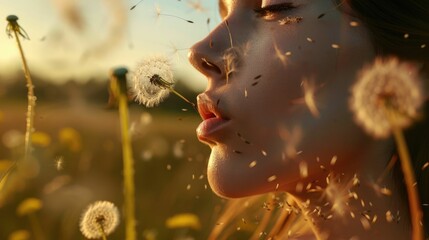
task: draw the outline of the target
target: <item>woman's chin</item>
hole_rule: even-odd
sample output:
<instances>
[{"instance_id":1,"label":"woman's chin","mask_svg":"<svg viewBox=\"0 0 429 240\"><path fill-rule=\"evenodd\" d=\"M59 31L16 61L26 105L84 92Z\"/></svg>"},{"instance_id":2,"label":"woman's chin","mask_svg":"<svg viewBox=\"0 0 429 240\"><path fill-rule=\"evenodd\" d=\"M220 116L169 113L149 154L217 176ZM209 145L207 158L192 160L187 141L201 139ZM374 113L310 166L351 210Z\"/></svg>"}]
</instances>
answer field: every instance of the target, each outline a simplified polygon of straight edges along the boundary
<instances>
[{"instance_id":1,"label":"woman's chin","mask_svg":"<svg viewBox=\"0 0 429 240\"><path fill-rule=\"evenodd\" d=\"M238 198L265 193L275 189L275 183L267 183L266 177L259 176L257 169L249 168L247 157L244 155L238 155L229 154L221 146L214 146L212 149L208 165L207 174L209 184L214 193L221 197L228 198Z\"/></svg>"}]
</instances>

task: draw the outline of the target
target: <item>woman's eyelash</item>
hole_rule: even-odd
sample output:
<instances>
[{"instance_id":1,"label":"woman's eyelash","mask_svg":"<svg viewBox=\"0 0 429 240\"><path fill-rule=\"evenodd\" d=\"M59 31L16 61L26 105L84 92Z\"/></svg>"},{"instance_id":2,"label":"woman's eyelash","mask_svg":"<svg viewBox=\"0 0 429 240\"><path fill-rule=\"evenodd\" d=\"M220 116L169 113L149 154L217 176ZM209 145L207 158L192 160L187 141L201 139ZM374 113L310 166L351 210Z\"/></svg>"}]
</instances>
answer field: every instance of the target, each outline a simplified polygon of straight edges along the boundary
<instances>
[{"instance_id":1,"label":"woman's eyelash","mask_svg":"<svg viewBox=\"0 0 429 240\"><path fill-rule=\"evenodd\" d=\"M289 3L282 3L270 5L263 7L259 7L261 8L254 9L254 11L257 15L261 17L278 12L291 10L292 9L296 8L296 7L293 3L287 2Z\"/></svg>"}]
</instances>

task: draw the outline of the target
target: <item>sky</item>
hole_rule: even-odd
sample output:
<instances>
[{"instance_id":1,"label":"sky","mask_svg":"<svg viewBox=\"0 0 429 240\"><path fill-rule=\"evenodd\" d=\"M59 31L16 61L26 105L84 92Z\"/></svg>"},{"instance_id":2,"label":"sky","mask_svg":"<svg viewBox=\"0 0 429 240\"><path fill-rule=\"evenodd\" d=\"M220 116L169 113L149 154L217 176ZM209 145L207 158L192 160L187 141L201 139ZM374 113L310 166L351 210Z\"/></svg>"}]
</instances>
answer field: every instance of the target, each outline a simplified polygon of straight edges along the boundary
<instances>
[{"instance_id":1,"label":"sky","mask_svg":"<svg viewBox=\"0 0 429 240\"><path fill-rule=\"evenodd\" d=\"M18 16L20 25L28 34L30 40L21 40L31 73L48 80L60 83L68 80L85 81L92 79L106 79L111 69L119 66L127 67L131 72L141 60L154 55L166 55L170 58L175 75L192 89L199 91L206 87L206 79L190 65L187 59L187 51L193 44L206 36L210 30L220 22L217 6L217 1L211 0L58 0L0 0L0 18L4 19L3 28L7 25L6 16L13 14ZM5 32L0 33L0 80L6 81L16 74L22 73L20 57L15 39L9 38ZM193 24L175 17L163 15L157 16L157 8L161 14L173 15L193 21ZM133 10L129 9L138 3ZM206 24L209 17L210 23Z\"/></svg>"}]
</instances>

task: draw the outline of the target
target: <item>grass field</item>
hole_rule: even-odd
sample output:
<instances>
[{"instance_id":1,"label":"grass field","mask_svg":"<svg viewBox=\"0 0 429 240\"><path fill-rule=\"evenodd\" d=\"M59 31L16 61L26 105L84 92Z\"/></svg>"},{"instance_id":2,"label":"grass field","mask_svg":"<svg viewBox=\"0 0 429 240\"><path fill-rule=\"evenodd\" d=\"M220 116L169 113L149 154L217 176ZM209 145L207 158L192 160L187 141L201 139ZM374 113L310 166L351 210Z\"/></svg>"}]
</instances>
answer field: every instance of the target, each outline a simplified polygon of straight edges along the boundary
<instances>
[{"instance_id":1,"label":"grass field","mask_svg":"<svg viewBox=\"0 0 429 240\"><path fill-rule=\"evenodd\" d=\"M108 109L99 105L39 103L36 108L35 127L36 132L33 137L34 152L39 168L36 176L27 179L21 178L14 173L8 178L0 197L0 217L2 221L0 228L0 239L8 239L14 231L25 230L32 234L34 227L28 217L17 215L16 210L21 202L29 197L40 199L43 205L41 209L34 214L46 239L85 239L79 231L79 221L82 211L91 203L97 200L113 201L121 211L123 198L122 177L122 161L118 113L116 109ZM135 163L136 208L138 239L204 239L215 222L217 210L223 201L213 194L208 185L206 178L206 164L210 149L196 140L195 129L200 121L198 114L191 109L186 112L179 110L167 113L158 110L150 112L142 106L132 105L130 115L132 139ZM22 157L26 107L25 103L4 102L0 104L0 160L1 172L4 172L10 162ZM165 223L168 218L181 213L191 213L197 216L201 224L200 228L192 224L179 228L167 227ZM124 239L124 226L122 221L118 228L108 239Z\"/></svg>"}]
</instances>

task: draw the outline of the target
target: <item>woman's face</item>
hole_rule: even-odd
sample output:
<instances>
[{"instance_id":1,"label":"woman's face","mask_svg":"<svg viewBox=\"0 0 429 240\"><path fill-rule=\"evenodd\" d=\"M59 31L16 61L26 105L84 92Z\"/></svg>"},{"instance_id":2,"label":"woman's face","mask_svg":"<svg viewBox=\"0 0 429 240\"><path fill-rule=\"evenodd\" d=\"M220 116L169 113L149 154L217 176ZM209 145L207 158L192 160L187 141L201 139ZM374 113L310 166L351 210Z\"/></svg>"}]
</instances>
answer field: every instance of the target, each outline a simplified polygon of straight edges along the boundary
<instances>
[{"instance_id":1,"label":"woman's face","mask_svg":"<svg viewBox=\"0 0 429 240\"><path fill-rule=\"evenodd\" d=\"M208 166L208 177L211 187L217 194L227 197L240 197L273 191L278 188L293 193L298 183L313 181L326 177L325 171L333 156L337 156L338 162L332 168L344 169L353 167L356 163L347 162L348 157L359 154L369 138L355 125L348 107L349 88L355 79L358 70L373 59L374 55L367 31L358 20L345 13L350 11L345 4L337 7L329 0L224 0L219 4L224 7L224 20L204 39L194 45L189 54L190 62L209 79L206 91L198 96L199 110L204 120L197 130L198 139L210 146L212 150Z\"/></svg>"}]
</instances>

